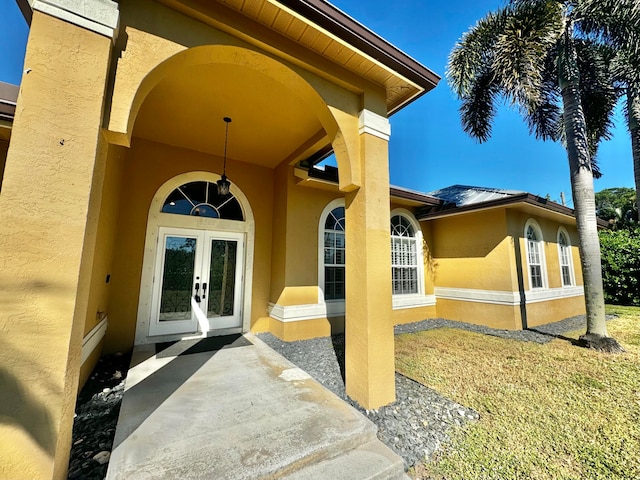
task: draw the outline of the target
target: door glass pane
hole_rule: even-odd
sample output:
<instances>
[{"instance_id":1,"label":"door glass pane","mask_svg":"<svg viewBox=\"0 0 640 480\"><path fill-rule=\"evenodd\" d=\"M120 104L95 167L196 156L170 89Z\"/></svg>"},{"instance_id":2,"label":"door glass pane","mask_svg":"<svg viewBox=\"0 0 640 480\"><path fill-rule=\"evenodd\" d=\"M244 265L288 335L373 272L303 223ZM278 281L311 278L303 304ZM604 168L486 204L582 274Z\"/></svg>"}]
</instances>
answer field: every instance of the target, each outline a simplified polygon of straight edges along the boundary
<instances>
[{"instance_id":1,"label":"door glass pane","mask_svg":"<svg viewBox=\"0 0 640 480\"><path fill-rule=\"evenodd\" d=\"M209 276L207 317L228 316L234 315L234 303L236 262L237 252L237 241L212 240L210 272ZM215 327L215 323L211 326Z\"/></svg>"},{"instance_id":2,"label":"door glass pane","mask_svg":"<svg viewBox=\"0 0 640 480\"><path fill-rule=\"evenodd\" d=\"M191 297L193 285L196 245L197 238L166 236L165 248L159 321L170 321L191 320Z\"/></svg>"}]
</instances>

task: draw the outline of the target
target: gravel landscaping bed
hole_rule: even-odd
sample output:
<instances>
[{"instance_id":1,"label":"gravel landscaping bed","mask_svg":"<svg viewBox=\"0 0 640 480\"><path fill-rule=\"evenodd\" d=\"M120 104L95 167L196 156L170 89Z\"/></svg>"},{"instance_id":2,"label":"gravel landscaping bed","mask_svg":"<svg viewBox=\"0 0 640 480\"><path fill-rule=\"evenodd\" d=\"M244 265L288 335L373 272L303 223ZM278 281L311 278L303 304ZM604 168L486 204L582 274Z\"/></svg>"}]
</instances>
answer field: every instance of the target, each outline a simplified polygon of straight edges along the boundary
<instances>
[{"instance_id":1,"label":"gravel landscaping bed","mask_svg":"<svg viewBox=\"0 0 640 480\"><path fill-rule=\"evenodd\" d=\"M434 391L400 374L396 374L396 402L374 411L365 411L346 396L343 379L344 363L344 335L294 342L283 342L270 334L258 334L259 338L296 365L307 372L327 388L360 410L378 426L378 436L386 444L404 458L407 467L429 458L447 440L451 429L479 418L477 413L446 398ZM84 480L103 479L106 473L124 388L124 383L130 360L130 355L111 355L102 357L77 399L68 480ZM565 332L584 327L584 316L577 316L552 324L525 331L498 330L480 326L440 319L433 319L395 327L395 334L410 333L444 327L462 329L515 340L545 343L562 336Z\"/></svg>"}]
</instances>

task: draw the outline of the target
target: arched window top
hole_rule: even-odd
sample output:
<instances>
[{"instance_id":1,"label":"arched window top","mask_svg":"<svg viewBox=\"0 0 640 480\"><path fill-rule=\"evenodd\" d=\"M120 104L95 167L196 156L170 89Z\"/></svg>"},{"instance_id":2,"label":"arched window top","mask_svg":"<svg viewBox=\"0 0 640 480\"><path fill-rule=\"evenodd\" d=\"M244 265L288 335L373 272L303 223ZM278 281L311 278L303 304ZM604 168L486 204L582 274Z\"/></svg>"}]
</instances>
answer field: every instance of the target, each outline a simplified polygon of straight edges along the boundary
<instances>
[{"instance_id":1,"label":"arched window top","mask_svg":"<svg viewBox=\"0 0 640 480\"><path fill-rule=\"evenodd\" d=\"M394 215L391 219L391 235L399 237L415 237L415 230L412 224L407 218L402 215Z\"/></svg>"},{"instance_id":2,"label":"arched window top","mask_svg":"<svg viewBox=\"0 0 640 480\"><path fill-rule=\"evenodd\" d=\"M562 246L567 247L565 246L569 246L569 243L564 232L560 231L558 237L558 243Z\"/></svg>"},{"instance_id":3,"label":"arched window top","mask_svg":"<svg viewBox=\"0 0 640 480\"><path fill-rule=\"evenodd\" d=\"M527 239L533 241L538 241L537 234L535 228L531 225L530 224L527 228L526 235Z\"/></svg>"},{"instance_id":4,"label":"arched window top","mask_svg":"<svg viewBox=\"0 0 640 480\"><path fill-rule=\"evenodd\" d=\"M345 231L345 208L342 206L333 209L327 216L325 223L325 230Z\"/></svg>"},{"instance_id":5,"label":"arched window top","mask_svg":"<svg viewBox=\"0 0 640 480\"><path fill-rule=\"evenodd\" d=\"M181 215L195 216L233 220L244 221L244 214L241 206L237 199L232 194L224 195L218 195L216 183L205 181L196 181L184 184L171 192L165 200L161 212L166 213Z\"/></svg>"}]
</instances>

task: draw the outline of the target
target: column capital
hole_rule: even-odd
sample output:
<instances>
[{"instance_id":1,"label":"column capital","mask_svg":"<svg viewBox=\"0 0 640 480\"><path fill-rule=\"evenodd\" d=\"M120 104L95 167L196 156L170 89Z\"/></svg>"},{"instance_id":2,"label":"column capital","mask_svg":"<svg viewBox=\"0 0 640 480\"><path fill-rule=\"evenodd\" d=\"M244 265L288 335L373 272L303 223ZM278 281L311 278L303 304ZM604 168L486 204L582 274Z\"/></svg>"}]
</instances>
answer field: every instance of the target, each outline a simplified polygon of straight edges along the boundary
<instances>
[{"instance_id":1,"label":"column capital","mask_svg":"<svg viewBox=\"0 0 640 480\"><path fill-rule=\"evenodd\" d=\"M368 133L384 140L389 141L391 131L391 127L388 118L384 117L369 110L363 109L359 115L359 134Z\"/></svg>"},{"instance_id":2,"label":"column capital","mask_svg":"<svg viewBox=\"0 0 640 480\"><path fill-rule=\"evenodd\" d=\"M33 11L38 11L108 37L115 41L117 35L119 20L119 14L118 5L115 1L109 0L28 0Z\"/></svg>"}]
</instances>

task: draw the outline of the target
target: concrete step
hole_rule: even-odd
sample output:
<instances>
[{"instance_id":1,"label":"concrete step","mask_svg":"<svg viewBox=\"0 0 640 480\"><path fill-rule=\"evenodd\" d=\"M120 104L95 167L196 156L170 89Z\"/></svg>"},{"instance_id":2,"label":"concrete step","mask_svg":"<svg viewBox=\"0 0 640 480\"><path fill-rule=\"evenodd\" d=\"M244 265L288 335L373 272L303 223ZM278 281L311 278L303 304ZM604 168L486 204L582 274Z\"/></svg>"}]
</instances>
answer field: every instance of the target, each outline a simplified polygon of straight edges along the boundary
<instances>
[{"instance_id":1,"label":"concrete step","mask_svg":"<svg viewBox=\"0 0 640 480\"><path fill-rule=\"evenodd\" d=\"M410 478L405 474L402 459L379 440L374 440L356 448L346 451L335 457L308 466L281 478L283 480L319 480L323 479L342 480L397 480Z\"/></svg>"}]
</instances>

